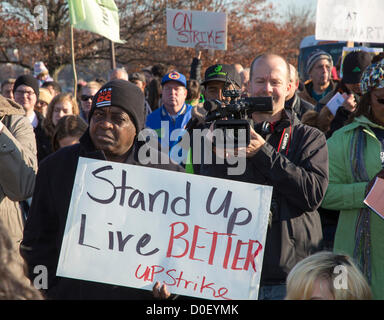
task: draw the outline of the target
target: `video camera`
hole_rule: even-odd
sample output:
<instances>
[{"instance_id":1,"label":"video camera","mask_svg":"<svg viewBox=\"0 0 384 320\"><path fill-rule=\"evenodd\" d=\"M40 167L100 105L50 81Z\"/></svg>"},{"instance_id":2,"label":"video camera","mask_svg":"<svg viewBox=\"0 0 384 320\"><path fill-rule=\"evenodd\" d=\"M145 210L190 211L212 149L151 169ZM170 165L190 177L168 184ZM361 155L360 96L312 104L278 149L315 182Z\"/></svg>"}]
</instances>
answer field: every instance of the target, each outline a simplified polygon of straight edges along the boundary
<instances>
[{"instance_id":1,"label":"video camera","mask_svg":"<svg viewBox=\"0 0 384 320\"><path fill-rule=\"evenodd\" d=\"M226 104L218 100L208 100L204 102L204 109L208 112L205 121L208 123L214 121L214 129L221 129L223 133L224 141L221 141L228 147L230 146L238 149L239 146L248 146L250 141L250 126L254 127L256 132L264 136L269 132L269 123L264 122L255 126L254 125L251 116L253 112L272 112L273 108L272 103L272 97L251 97L239 98L241 91L239 90L223 90L223 96L230 98L230 102ZM239 130L241 129L245 130L245 134L246 140L244 145L244 141L239 141ZM213 140L214 145L217 143Z\"/></svg>"}]
</instances>

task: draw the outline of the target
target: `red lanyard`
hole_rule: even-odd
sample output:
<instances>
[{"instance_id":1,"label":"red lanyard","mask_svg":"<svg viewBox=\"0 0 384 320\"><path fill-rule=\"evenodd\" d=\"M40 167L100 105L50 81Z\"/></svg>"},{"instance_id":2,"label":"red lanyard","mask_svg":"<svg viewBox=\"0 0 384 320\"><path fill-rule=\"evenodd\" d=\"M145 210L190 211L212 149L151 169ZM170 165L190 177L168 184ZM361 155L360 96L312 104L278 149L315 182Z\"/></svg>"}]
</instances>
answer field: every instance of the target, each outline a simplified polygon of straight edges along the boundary
<instances>
[{"instance_id":1,"label":"red lanyard","mask_svg":"<svg viewBox=\"0 0 384 320\"><path fill-rule=\"evenodd\" d=\"M287 131L288 127L285 128L281 136L277 151L280 152L285 152L286 155L288 155L289 148L291 137L291 133L292 127L290 124L289 129L289 134Z\"/></svg>"}]
</instances>

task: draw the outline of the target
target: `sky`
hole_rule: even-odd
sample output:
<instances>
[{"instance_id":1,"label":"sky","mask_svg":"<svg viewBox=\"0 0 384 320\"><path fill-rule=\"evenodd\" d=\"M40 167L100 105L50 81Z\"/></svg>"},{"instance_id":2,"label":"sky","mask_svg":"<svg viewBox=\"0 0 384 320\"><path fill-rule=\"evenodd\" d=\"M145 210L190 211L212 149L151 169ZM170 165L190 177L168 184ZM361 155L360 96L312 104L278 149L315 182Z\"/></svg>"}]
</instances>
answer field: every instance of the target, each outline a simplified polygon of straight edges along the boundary
<instances>
[{"instance_id":1,"label":"sky","mask_svg":"<svg viewBox=\"0 0 384 320\"><path fill-rule=\"evenodd\" d=\"M307 8L311 9L314 13L313 15L313 19L315 19L315 15L317 3L317 0L267 0L267 3L272 3L276 9L281 8L282 14L287 11L288 8L297 8L299 11L303 8Z\"/></svg>"}]
</instances>

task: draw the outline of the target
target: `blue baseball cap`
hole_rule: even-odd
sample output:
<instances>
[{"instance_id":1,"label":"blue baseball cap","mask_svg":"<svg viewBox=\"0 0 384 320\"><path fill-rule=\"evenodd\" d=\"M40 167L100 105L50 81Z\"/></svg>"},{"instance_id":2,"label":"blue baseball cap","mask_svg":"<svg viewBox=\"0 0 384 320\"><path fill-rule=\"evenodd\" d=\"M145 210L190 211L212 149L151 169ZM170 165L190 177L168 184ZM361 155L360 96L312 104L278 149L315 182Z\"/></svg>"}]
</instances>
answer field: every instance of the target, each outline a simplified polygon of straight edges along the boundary
<instances>
[{"instance_id":1,"label":"blue baseball cap","mask_svg":"<svg viewBox=\"0 0 384 320\"><path fill-rule=\"evenodd\" d=\"M167 74L162 78L161 85L163 85L167 82L172 81L176 81L180 83L185 87L187 87L187 84L186 77L182 74L176 71L173 71Z\"/></svg>"}]
</instances>

